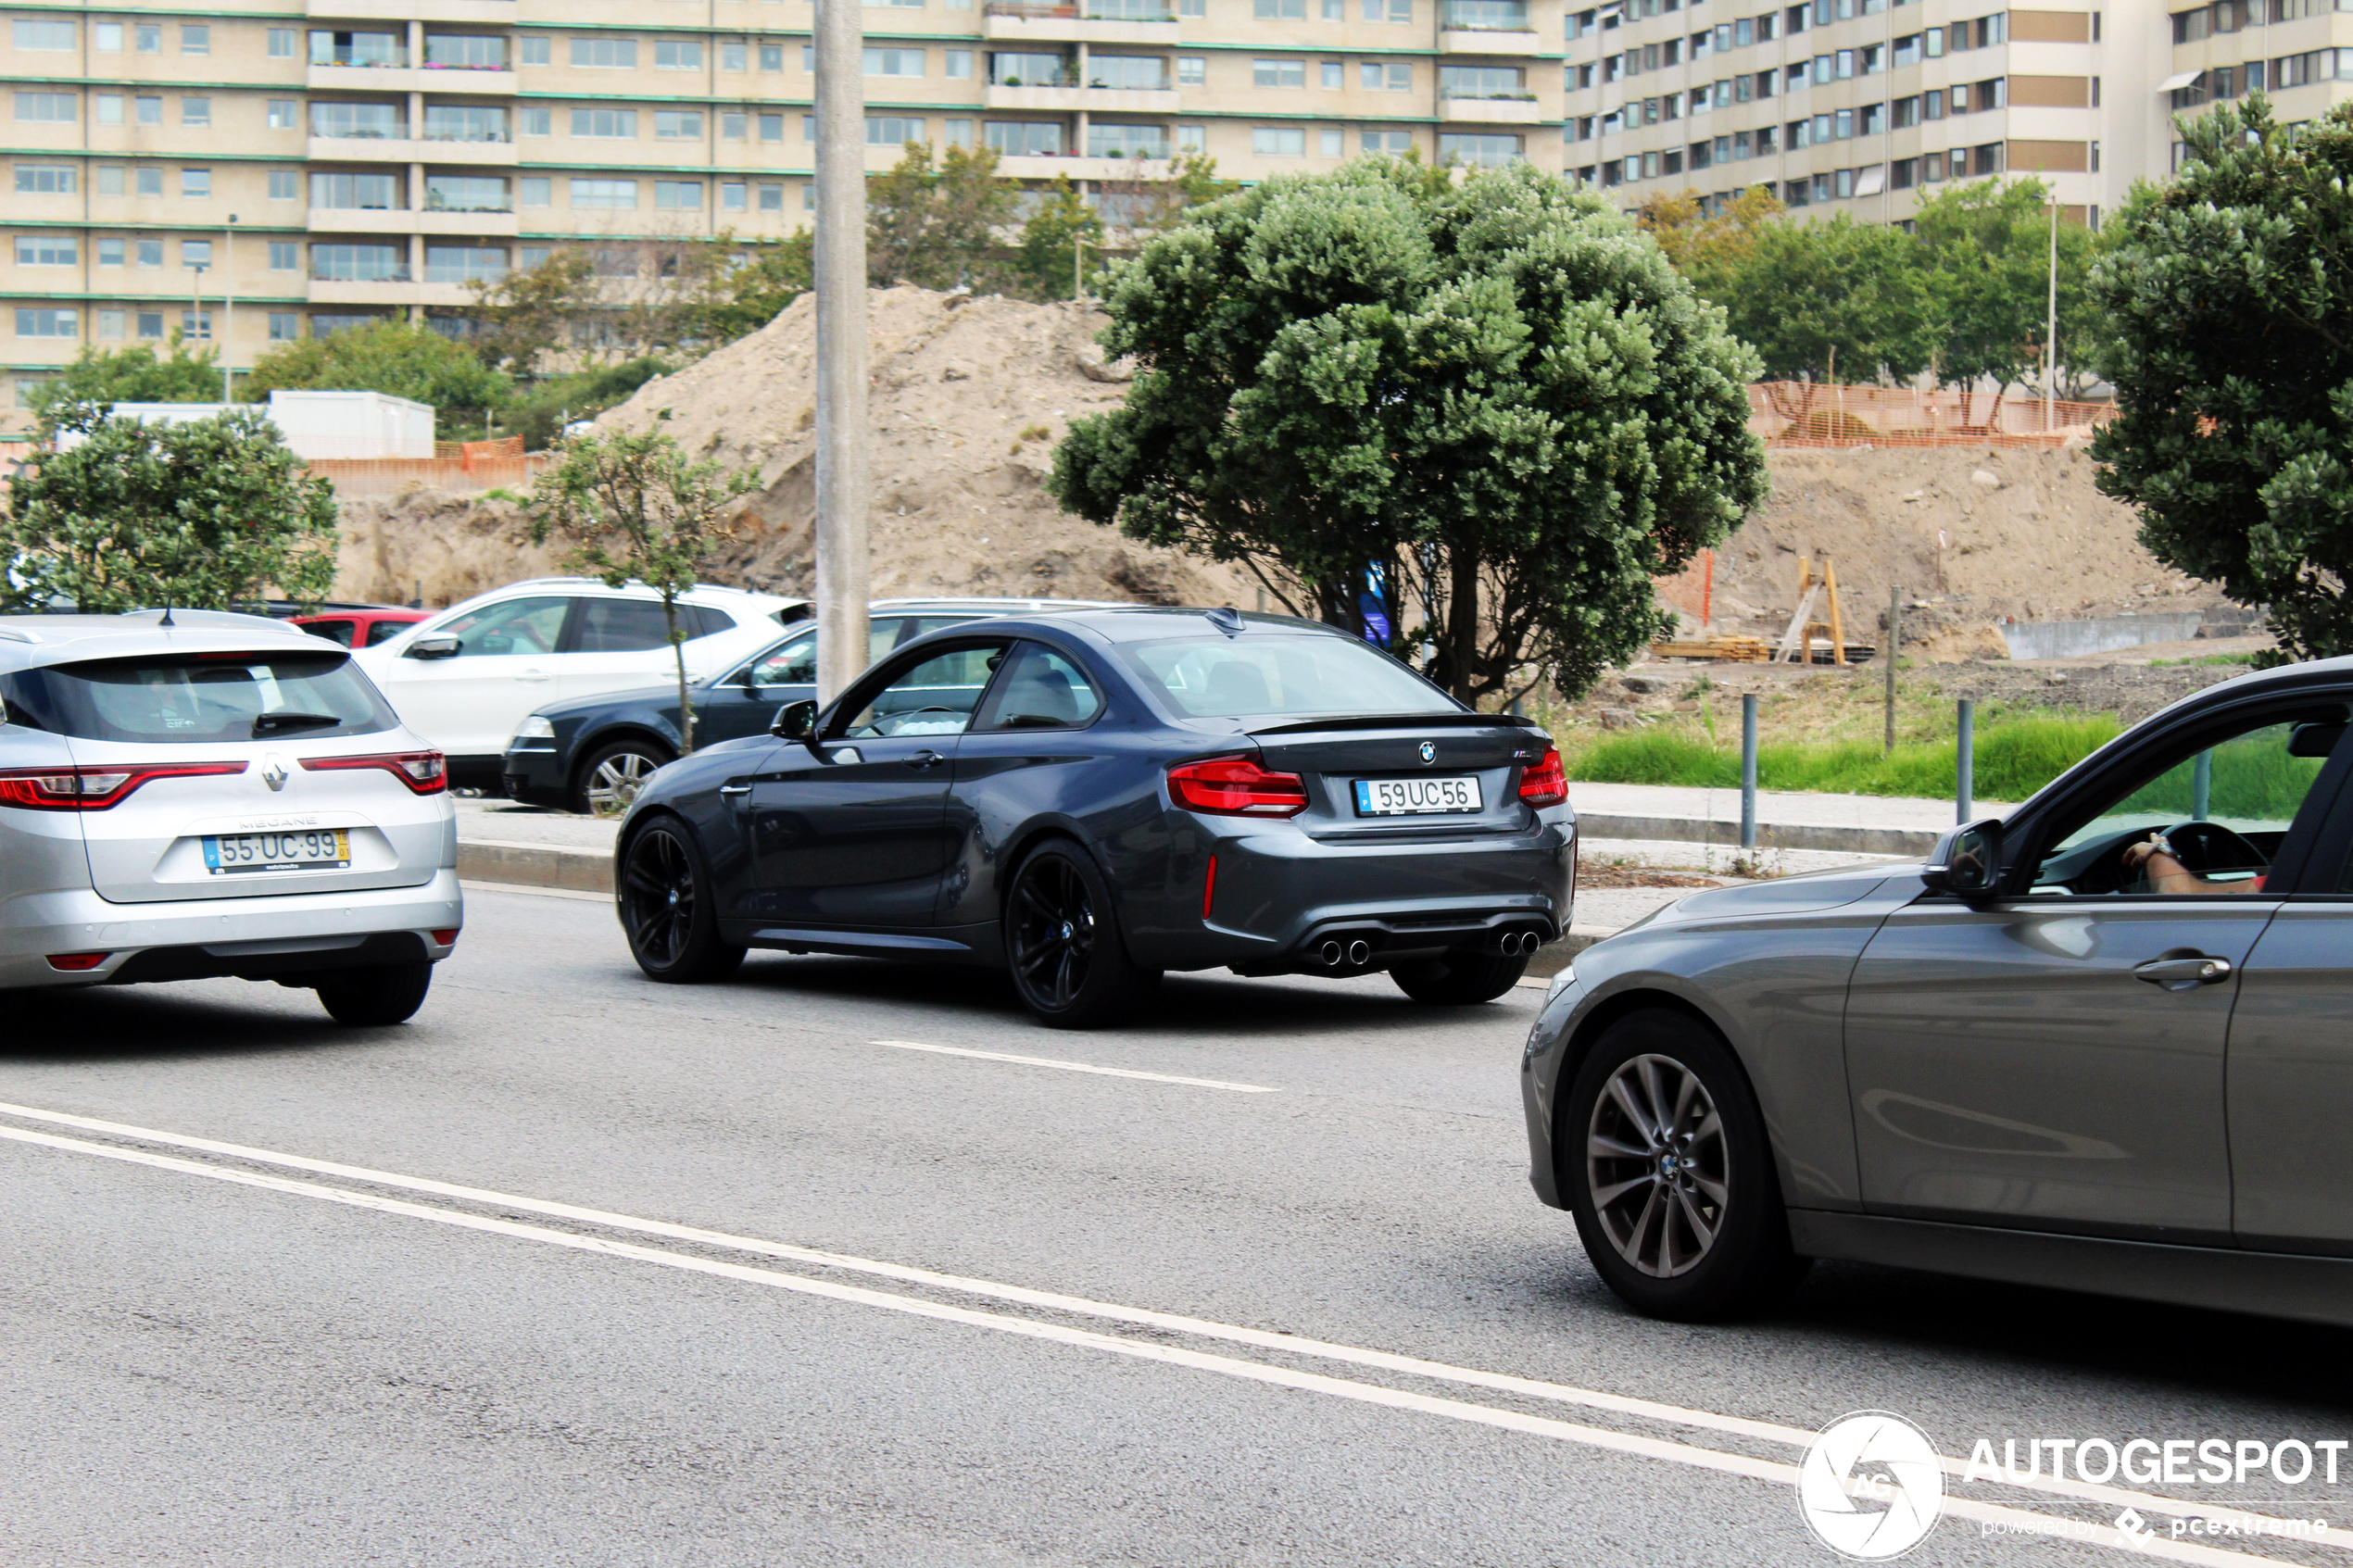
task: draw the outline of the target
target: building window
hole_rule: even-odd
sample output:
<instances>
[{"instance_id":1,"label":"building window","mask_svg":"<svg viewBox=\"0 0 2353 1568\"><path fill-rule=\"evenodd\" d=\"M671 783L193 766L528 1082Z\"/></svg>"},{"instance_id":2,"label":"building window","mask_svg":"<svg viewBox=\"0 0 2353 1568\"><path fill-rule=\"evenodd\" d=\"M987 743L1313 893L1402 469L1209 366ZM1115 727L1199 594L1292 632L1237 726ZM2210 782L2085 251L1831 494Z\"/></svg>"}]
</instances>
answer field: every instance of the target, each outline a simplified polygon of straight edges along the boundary
<instances>
[{"instance_id":1,"label":"building window","mask_svg":"<svg viewBox=\"0 0 2353 1568\"><path fill-rule=\"evenodd\" d=\"M163 172L159 168L141 167L135 170L135 194L142 197L160 197L163 194Z\"/></svg>"},{"instance_id":2,"label":"building window","mask_svg":"<svg viewBox=\"0 0 2353 1568\"><path fill-rule=\"evenodd\" d=\"M1439 163L1442 165L1458 161L1468 165L1493 167L1504 165L1522 156L1522 138L1516 134L1442 133L1439 139Z\"/></svg>"},{"instance_id":3,"label":"building window","mask_svg":"<svg viewBox=\"0 0 2353 1568\"><path fill-rule=\"evenodd\" d=\"M164 335L164 313L159 310L150 311L140 311L135 313L135 335L142 340L161 340Z\"/></svg>"},{"instance_id":4,"label":"building window","mask_svg":"<svg viewBox=\"0 0 2353 1568\"><path fill-rule=\"evenodd\" d=\"M298 128L298 105L296 100L267 100L266 114L266 127L272 130L293 130Z\"/></svg>"},{"instance_id":5,"label":"building window","mask_svg":"<svg viewBox=\"0 0 2353 1568\"><path fill-rule=\"evenodd\" d=\"M1304 61L1297 58L1261 58L1253 60L1253 85L1263 88L1301 89L1304 86Z\"/></svg>"},{"instance_id":6,"label":"building window","mask_svg":"<svg viewBox=\"0 0 2353 1568\"><path fill-rule=\"evenodd\" d=\"M518 179L519 206L529 208L545 208L552 206L552 180L547 177L526 177Z\"/></svg>"},{"instance_id":7,"label":"building window","mask_svg":"<svg viewBox=\"0 0 2353 1568\"><path fill-rule=\"evenodd\" d=\"M210 98L184 96L181 99L182 114L182 124L188 127L208 127L210 123Z\"/></svg>"},{"instance_id":8,"label":"building window","mask_svg":"<svg viewBox=\"0 0 2353 1568\"><path fill-rule=\"evenodd\" d=\"M1344 157L1344 132L1338 129L1319 130L1319 156L1335 158Z\"/></svg>"},{"instance_id":9,"label":"building window","mask_svg":"<svg viewBox=\"0 0 2353 1568\"><path fill-rule=\"evenodd\" d=\"M398 210L404 207L401 176L387 172L314 172L310 175L311 207L333 210Z\"/></svg>"},{"instance_id":10,"label":"building window","mask_svg":"<svg viewBox=\"0 0 2353 1568\"><path fill-rule=\"evenodd\" d=\"M633 180L573 178L569 181L569 203L573 208L635 209L637 206L637 182Z\"/></svg>"},{"instance_id":11,"label":"building window","mask_svg":"<svg viewBox=\"0 0 2353 1568\"><path fill-rule=\"evenodd\" d=\"M1268 157L1303 157L1305 150L1305 133L1303 128L1285 127L1256 127L1252 130L1252 149L1254 155Z\"/></svg>"},{"instance_id":12,"label":"building window","mask_svg":"<svg viewBox=\"0 0 2353 1568\"><path fill-rule=\"evenodd\" d=\"M45 307L17 307L16 312L16 334L20 337L71 338L78 336L78 314L77 310Z\"/></svg>"},{"instance_id":13,"label":"building window","mask_svg":"<svg viewBox=\"0 0 2353 1568\"><path fill-rule=\"evenodd\" d=\"M299 316L296 312L272 311L268 313L268 340L274 343L293 341L299 336Z\"/></svg>"},{"instance_id":14,"label":"building window","mask_svg":"<svg viewBox=\"0 0 2353 1568\"><path fill-rule=\"evenodd\" d=\"M1124 123L1105 123L1098 121L1090 124L1088 149L1089 157L1164 159L1169 155L1165 130L1162 126Z\"/></svg>"},{"instance_id":15,"label":"building window","mask_svg":"<svg viewBox=\"0 0 2353 1568\"><path fill-rule=\"evenodd\" d=\"M966 49L948 49L943 51L944 75L950 80L970 80L974 72L974 52Z\"/></svg>"},{"instance_id":16,"label":"building window","mask_svg":"<svg viewBox=\"0 0 2353 1568\"><path fill-rule=\"evenodd\" d=\"M518 258L520 267L526 270L543 265L550 258L552 247L546 245L527 245L519 246Z\"/></svg>"},{"instance_id":17,"label":"building window","mask_svg":"<svg viewBox=\"0 0 2353 1568\"><path fill-rule=\"evenodd\" d=\"M101 125L119 125L124 122L124 95L117 93L97 92L93 94L93 118L94 122Z\"/></svg>"},{"instance_id":18,"label":"building window","mask_svg":"<svg viewBox=\"0 0 2353 1568\"><path fill-rule=\"evenodd\" d=\"M164 262L164 242L159 239L140 239L133 242L133 266L144 269L160 269Z\"/></svg>"},{"instance_id":19,"label":"building window","mask_svg":"<svg viewBox=\"0 0 2353 1568\"><path fill-rule=\"evenodd\" d=\"M1253 0L1253 13L1256 18L1278 19L1304 19L1306 16L1306 0Z\"/></svg>"},{"instance_id":20,"label":"building window","mask_svg":"<svg viewBox=\"0 0 2353 1568\"><path fill-rule=\"evenodd\" d=\"M739 212L748 210L748 187L743 182L721 182L718 188L719 205L722 210Z\"/></svg>"},{"instance_id":21,"label":"building window","mask_svg":"<svg viewBox=\"0 0 2353 1568\"><path fill-rule=\"evenodd\" d=\"M1363 152L1396 156L1401 156L1411 149L1413 144L1412 133L1406 131L1394 130L1390 131L1365 131L1360 138L1360 148Z\"/></svg>"},{"instance_id":22,"label":"building window","mask_svg":"<svg viewBox=\"0 0 2353 1568\"><path fill-rule=\"evenodd\" d=\"M777 182L763 182L758 188L759 208L764 212L781 212L784 207L784 186Z\"/></svg>"},{"instance_id":23,"label":"building window","mask_svg":"<svg viewBox=\"0 0 2353 1568\"><path fill-rule=\"evenodd\" d=\"M1206 152L1205 126L1197 124L1180 125L1176 128L1176 144L1181 153L1197 154Z\"/></svg>"},{"instance_id":24,"label":"building window","mask_svg":"<svg viewBox=\"0 0 2353 1568\"><path fill-rule=\"evenodd\" d=\"M54 123L73 123L76 119L75 96L71 94L19 91L14 94L16 119L20 122Z\"/></svg>"},{"instance_id":25,"label":"building window","mask_svg":"<svg viewBox=\"0 0 2353 1568\"><path fill-rule=\"evenodd\" d=\"M300 270L299 246L296 241L269 241L269 270L292 271Z\"/></svg>"},{"instance_id":26,"label":"building window","mask_svg":"<svg viewBox=\"0 0 2353 1568\"><path fill-rule=\"evenodd\" d=\"M133 35L135 51L144 54L162 52L162 28L160 24L134 24Z\"/></svg>"},{"instance_id":27,"label":"building window","mask_svg":"<svg viewBox=\"0 0 2353 1568\"><path fill-rule=\"evenodd\" d=\"M654 44L654 65L657 69L698 70L702 69L702 48L698 40L657 40Z\"/></svg>"},{"instance_id":28,"label":"building window","mask_svg":"<svg viewBox=\"0 0 2353 1568\"><path fill-rule=\"evenodd\" d=\"M703 134L703 116L699 111L657 110L654 114L654 132L656 139L685 140L700 140Z\"/></svg>"},{"instance_id":29,"label":"building window","mask_svg":"<svg viewBox=\"0 0 2353 1568\"><path fill-rule=\"evenodd\" d=\"M425 178L425 209L445 211L505 212L512 210L508 180L502 176L435 175Z\"/></svg>"},{"instance_id":30,"label":"building window","mask_svg":"<svg viewBox=\"0 0 2353 1568\"><path fill-rule=\"evenodd\" d=\"M635 110L604 108L576 108L571 109L571 134L575 137L619 139L632 139L636 135Z\"/></svg>"},{"instance_id":31,"label":"building window","mask_svg":"<svg viewBox=\"0 0 2353 1568\"><path fill-rule=\"evenodd\" d=\"M181 51L183 55L206 55L209 53L209 27L206 24L182 24L180 29Z\"/></svg>"},{"instance_id":32,"label":"building window","mask_svg":"<svg viewBox=\"0 0 2353 1568\"><path fill-rule=\"evenodd\" d=\"M749 137L749 116L745 110L722 110L718 117L719 136L722 140L735 142L746 141Z\"/></svg>"},{"instance_id":33,"label":"building window","mask_svg":"<svg viewBox=\"0 0 2353 1568\"><path fill-rule=\"evenodd\" d=\"M26 267L69 267L78 265L78 245L73 237L65 235L37 234L18 236L15 245L16 264Z\"/></svg>"},{"instance_id":34,"label":"building window","mask_svg":"<svg viewBox=\"0 0 2353 1568\"><path fill-rule=\"evenodd\" d=\"M863 74L872 77L919 78L925 75L925 51L920 48L868 47L863 50Z\"/></svg>"},{"instance_id":35,"label":"building window","mask_svg":"<svg viewBox=\"0 0 2353 1568\"><path fill-rule=\"evenodd\" d=\"M409 63L402 35L387 31L340 31L321 30L310 32L310 64L319 67L336 66L371 69L405 66Z\"/></svg>"},{"instance_id":36,"label":"building window","mask_svg":"<svg viewBox=\"0 0 2353 1568\"><path fill-rule=\"evenodd\" d=\"M501 36L487 34L464 34L446 35L427 34L424 40L425 66L435 69L504 70L507 64L506 40Z\"/></svg>"},{"instance_id":37,"label":"building window","mask_svg":"<svg viewBox=\"0 0 2353 1568\"><path fill-rule=\"evenodd\" d=\"M654 183L655 207L662 209L699 211L703 206L703 186L700 181L656 180Z\"/></svg>"},{"instance_id":38,"label":"building window","mask_svg":"<svg viewBox=\"0 0 2353 1568\"><path fill-rule=\"evenodd\" d=\"M127 250L126 242L120 238L100 238L94 242L97 265L101 267L122 267L126 264Z\"/></svg>"},{"instance_id":39,"label":"building window","mask_svg":"<svg viewBox=\"0 0 2353 1568\"><path fill-rule=\"evenodd\" d=\"M20 194L75 194L77 187L77 171L74 165L19 164L15 165L15 191Z\"/></svg>"},{"instance_id":40,"label":"building window","mask_svg":"<svg viewBox=\"0 0 2353 1568\"><path fill-rule=\"evenodd\" d=\"M212 241L208 240L182 240L182 266L189 268L200 267L210 268L213 263Z\"/></svg>"},{"instance_id":41,"label":"building window","mask_svg":"<svg viewBox=\"0 0 2353 1568\"><path fill-rule=\"evenodd\" d=\"M785 115L777 112L762 112L758 117L760 141L766 143L781 143L784 138Z\"/></svg>"},{"instance_id":42,"label":"building window","mask_svg":"<svg viewBox=\"0 0 2353 1568\"><path fill-rule=\"evenodd\" d=\"M14 20L12 29L14 47L19 51L70 52L76 48L75 23L69 19L30 19L19 18Z\"/></svg>"},{"instance_id":43,"label":"building window","mask_svg":"<svg viewBox=\"0 0 2353 1568\"><path fill-rule=\"evenodd\" d=\"M97 334L100 339L109 341L120 341L124 338L127 325L127 313L120 309L101 309L94 312Z\"/></svg>"},{"instance_id":44,"label":"building window","mask_svg":"<svg viewBox=\"0 0 2353 1568\"><path fill-rule=\"evenodd\" d=\"M574 68L594 69L634 69L635 65L635 44L634 40L597 37L574 37L570 40L570 62Z\"/></svg>"},{"instance_id":45,"label":"building window","mask_svg":"<svg viewBox=\"0 0 2353 1568\"><path fill-rule=\"evenodd\" d=\"M1342 62L1335 61L1319 62L1319 87L1324 90L1338 91L1344 89L1344 67Z\"/></svg>"},{"instance_id":46,"label":"building window","mask_svg":"<svg viewBox=\"0 0 2353 1568\"><path fill-rule=\"evenodd\" d=\"M720 45L720 68L723 71L738 73L747 71L749 68L749 45L741 42L723 42Z\"/></svg>"},{"instance_id":47,"label":"building window","mask_svg":"<svg viewBox=\"0 0 2353 1568\"><path fill-rule=\"evenodd\" d=\"M865 121L867 145L895 147L911 143L922 143L925 140L924 120L919 118L868 116Z\"/></svg>"},{"instance_id":48,"label":"building window","mask_svg":"<svg viewBox=\"0 0 2353 1568\"><path fill-rule=\"evenodd\" d=\"M525 35L519 42L519 63L527 66L546 66L551 64L551 40L545 36Z\"/></svg>"},{"instance_id":49,"label":"building window","mask_svg":"<svg viewBox=\"0 0 2353 1568\"><path fill-rule=\"evenodd\" d=\"M547 136L552 134L552 111L545 107L524 106L517 109L519 133L527 135Z\"/></svg>"},{"instance_id":50,"label":"building window","mask_svg":"<svg viewBox=\"0 0 2353 1568\"><path fill-rule=\"evenodd\" d=\"M210 169L184 168L181 169L181 184L182 194L184 198L209 198L211 194Z\"/></svg>"},{"instance_id":51,"label":"building window","mask_svg":"<svg viewBox=\"0 0 2353 1568\"><path fill-rule=\"evenodd\" d=\"M764 44L760 45L759 54L760 70L764 71L782 71L784 68L784 46L780 44Z\"/></svg>"},{"instance_id":52,"label":"building window","mask_svg":"<svg viewBox=\"0 0 2353 1568\"><path fill-rule=\"evenodd\" d=\"M1205 84L1205 56L1179 56L1176 62L1176 78L1179 87L1198 87Z\"/></svg>"},{"instance_id":53,"label":"building window","mask_svg":"<svg viewBox=\"0 0 2353 1568\"><path fill-rule=\"evenodd\" d=\"M495 282L504 278L508 270L508 251L501 247L480 247L427 245L425 253L425 280L430 282Z\"/></svg>"},{"instance_id":54,"label":"building window","mask_svg":"<svg viewBox=\"0 0 2353 1568\"><path fill-rule=\"evenodd\" d=\"M275 59L291 59L296 56L296 30L289 28L271 28L266 31L266 48L268 57ZM116 48L120 49L120 31L118 26Z\"/></svg>"},{"instance_id":55,"label":"building window","mask_svg":"<svg viewBox=\"0 0 2353 1568\"><path fill-rule=\"evenodd\" d=\"M408 281L405 247L393 245L315 244L311 245L312 277L319 280L368 282Z\"/></svg>"},{"instance_id":56,"label":"building window","mask_svg":"<svg viewBox=\"0 0 2353 1568\"><path fill-rule=\"evenodd\" d=\"M1182 18L1204 18L1206 13L1206 0L1178 0L1178 15Z\"/></svg>"},{"instance_id":57,"label":"building window","mask_svg":"<svg viewBox=\"0 0 2353 1568\"><path fill-rule=\"evenodd\" d=\"M1060 122L1014 122L988 121L984 128L985 144L1003 157L1061 156L1063 150L1063 125Z\"/></svg>"},{"instance_id":58,"label":"building window","mask_svg":"<svg viewBox=\"0 0 2353 1568\"><path fill-rule=\"evenodd\" d=\"M94 52L114 54L122 52L124 45L124 25L120 22L98 21L92 23L92 45Z\"/></svg>"}]
</instances>

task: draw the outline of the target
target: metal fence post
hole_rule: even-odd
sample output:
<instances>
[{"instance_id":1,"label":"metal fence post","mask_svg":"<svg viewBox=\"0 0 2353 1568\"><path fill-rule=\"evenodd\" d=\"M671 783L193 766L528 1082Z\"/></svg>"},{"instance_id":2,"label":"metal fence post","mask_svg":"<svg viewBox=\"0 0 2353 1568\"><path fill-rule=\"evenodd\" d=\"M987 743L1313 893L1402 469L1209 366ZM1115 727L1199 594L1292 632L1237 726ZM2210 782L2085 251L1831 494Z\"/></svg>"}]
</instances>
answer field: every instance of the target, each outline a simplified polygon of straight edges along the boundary
<instances>
[{"instance_id":1,"label":"metal fence post","mask_svg":"<svg viewBox=\"0 0 2353 1568\"><path fill-rule=\"evenodd\" d=\"M1743 695L1742 701L1742 794L1740 846L1743 849L1755 849L1756 839L1757 734L1757 696L1753 693Z\"/></svg>"},{"instance_id":2,"label":"metal fence post","mask_svg":"<svg viewBox=\"0 0 2353 1568\"><path fill-rule=\"evenodd\" d=\"M1957 823L1965 824L1971 820L1973 789L1973 701L1964 698L1958 700L1957 761Z\"/></svg>"}]
</instances>

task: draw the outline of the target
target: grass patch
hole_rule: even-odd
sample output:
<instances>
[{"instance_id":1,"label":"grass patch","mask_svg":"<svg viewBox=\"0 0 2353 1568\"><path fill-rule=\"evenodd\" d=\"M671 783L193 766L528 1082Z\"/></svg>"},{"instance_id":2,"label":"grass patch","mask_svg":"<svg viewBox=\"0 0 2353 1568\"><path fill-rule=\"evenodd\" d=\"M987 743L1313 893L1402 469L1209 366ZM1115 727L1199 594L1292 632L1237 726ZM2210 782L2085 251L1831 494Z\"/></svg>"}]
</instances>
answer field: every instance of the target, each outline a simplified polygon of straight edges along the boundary
<instances>
[{"instance_id":1,"label":"grass patch","mask_svg":"<svg viewBox=\"0 0 2353 1568\"><path fill-rule=\"evenodd\" d=\"M1957 748L1955 743L1900 743L1892 754L1870 741L1760 744L1757 778L1761 789L1930 797L1951 797L1957 787ZM2119 734L2116 721L2095 714L2012 717L1982 727L1976 737L1973 785L1978 797L2019 802ZM1592 782L1738 788L1741 780L1738 746L1715 745L1688 730L1659 728L1604 734L1566 760L1570 778Z\"/></svg>"},{"instance_id":2,"label":"grass patch","mask_svg":"<svg viewBox=\"0 0 2353 1568\"><path fill-rule=\"evenodd\" d=\"M2154 659L2150 661L2151 667L2177 666L2252 666L2258 656L2254 649L2172 659Z\"/></svg>"}]
</instances>

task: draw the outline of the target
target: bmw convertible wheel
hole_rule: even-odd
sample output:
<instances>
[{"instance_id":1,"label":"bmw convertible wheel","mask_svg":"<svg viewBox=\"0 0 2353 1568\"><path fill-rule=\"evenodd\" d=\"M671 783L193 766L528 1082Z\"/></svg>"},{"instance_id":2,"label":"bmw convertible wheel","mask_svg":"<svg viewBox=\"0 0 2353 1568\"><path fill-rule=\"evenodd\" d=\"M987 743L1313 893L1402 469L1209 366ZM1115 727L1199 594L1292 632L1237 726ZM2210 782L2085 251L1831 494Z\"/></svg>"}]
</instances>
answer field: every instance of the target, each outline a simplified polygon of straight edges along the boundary
<instances>
[{"instance_id":1,"label":"bmw convertible wheel","mask_svg":"<svg viewBox=\"0 0 2353 1568\"><path fill-rule=\"evenodd\" d=\"M1139 967L1126 954L1105 883L1092 863L1075 845L1051 842L1033 851L1015 874L1005 914L1005 944L1009 969L1020 997L1040 1022L1053 1027L1089 1028L1115 1021L1152 988L1160 972Z\"/></svg>"},{"instance_id":2,"label":"bmw convertible wheel","mask_svg":"<svg viewBox=\"0 0 2353 1568\"><path fill-rule=\"evenodd\" d=\"M1631 1014L1607 1029L1582 1064L1555 1127L1559 1166L1585 1248L1610 1288L1636 1309L1659 1317L1695 1321L1740 1315L1771 1306L1794 1284L1806 1265L1793 1256L1762 1118L1734 1057L1713 1034L1685 1015L1656 1009Z\"/></svg>"},{"instance_id":3,"label":"bmw convertible wheel","mask_svg":"<svg viewBox=\"0 0 2353 1568\"><path fill-rule=\"evenodd\" d=\"M662 819L646 826L632 839L623 864L618 909L633 955L648 976L668 983L694 983L724 978L743 961L745 947L724 944L718 933L716 913L708 892L711 884L699 853L676 822Z\"/></svg>"}]
</instances>

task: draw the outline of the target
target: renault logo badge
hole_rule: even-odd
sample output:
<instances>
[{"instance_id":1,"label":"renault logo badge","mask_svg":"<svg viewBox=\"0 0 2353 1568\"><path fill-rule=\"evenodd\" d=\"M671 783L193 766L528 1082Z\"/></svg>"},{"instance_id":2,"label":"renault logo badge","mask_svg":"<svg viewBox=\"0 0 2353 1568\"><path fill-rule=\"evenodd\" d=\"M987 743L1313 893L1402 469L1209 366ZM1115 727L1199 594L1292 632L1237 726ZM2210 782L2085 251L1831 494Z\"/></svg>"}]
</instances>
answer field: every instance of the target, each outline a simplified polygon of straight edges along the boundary
<instances>
[{"instance_id":1,"label":"renault logo badge","mask_svg":"<svg viewBox=\"0 0 2353 1568\"><path fill-rule=\"evenodd\" d=\"M277 792L283 789L291 774L285 761L280 754L271 753L267 756L261 776L270 790Z\"/></svg>"},{"instance_id":2,"label":"renault logo badge","mask_svg":"<svg viewBox=\"0 0 2353 1568\"><path fill-rule=\"evenodd\" d=\"M1418 746L1419 756L1425 764L1433 764L1436 757L1436 748L1433 742L1425 741Z\"/></svg>"}]
</instances>

